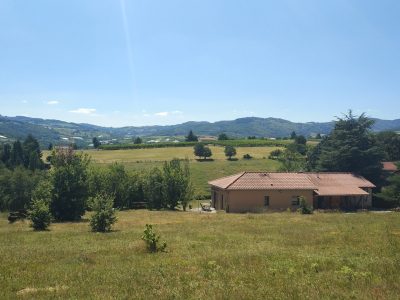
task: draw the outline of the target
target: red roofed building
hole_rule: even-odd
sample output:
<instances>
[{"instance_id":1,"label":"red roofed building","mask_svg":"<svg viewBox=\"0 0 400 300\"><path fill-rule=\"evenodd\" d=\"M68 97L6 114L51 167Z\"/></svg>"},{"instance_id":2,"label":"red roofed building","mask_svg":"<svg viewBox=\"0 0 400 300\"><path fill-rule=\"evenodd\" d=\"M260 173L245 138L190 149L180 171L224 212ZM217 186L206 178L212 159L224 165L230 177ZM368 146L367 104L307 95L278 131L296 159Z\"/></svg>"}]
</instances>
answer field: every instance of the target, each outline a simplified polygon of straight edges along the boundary
<instances>
[{"instance_id":1,"label":"red roofed building","mask_svg":"<svg viewBox=\"0 0 400 300\"><path fill-rule=\"evenodd\" d=\"M383 170L390 173L398 173L399 171L398 167L396 166L395 162L382 162L383 166Z\"/></svg>"},{"instance_id":2,"label":"red roofed building","mask_svg":"<svg viewBox=\"0 0 400 300\"><path fill-rule=\"evenodd\" d=\"M225 210L228 212L241 212L271 210L276 210L297 209L299 204L299 196L305 197L306 201L315 208L329 209L336 208L340 209L366 208L371 207L372 201L372 189L376 186L364 178L350 173L286 173L264 172L245 172L214 180L209 182L212 194L212 204L217 209Z\"/></svg>"}]
</instances>

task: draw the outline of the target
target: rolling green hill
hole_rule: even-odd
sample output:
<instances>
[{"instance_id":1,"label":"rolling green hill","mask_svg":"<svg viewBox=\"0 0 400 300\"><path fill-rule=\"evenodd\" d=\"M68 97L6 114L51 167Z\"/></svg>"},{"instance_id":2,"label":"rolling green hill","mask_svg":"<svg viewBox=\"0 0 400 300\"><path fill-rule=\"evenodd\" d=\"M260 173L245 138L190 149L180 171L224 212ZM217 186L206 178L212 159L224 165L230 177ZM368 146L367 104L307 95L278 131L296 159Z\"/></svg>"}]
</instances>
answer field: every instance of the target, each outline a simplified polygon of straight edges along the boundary
<instances>
[{"instance_id":1,"label":"rolling green hill","mask_svg":"<svg viewBox=\"0 0 400 300\"><path fill-rule=\"evenodd\" d=\"M229 121L221 121L212 123L208 122L188 122L176 125L160 126L124 127L118 128L95 126L97 125L72 123L56 120L49 120L37 118L32 118L20 116L14 117L0 116L0 142L10 141L23 138L32 133L40 142L43 147L46 147L50 142L55 144L75 142L79 146L86 146L91 143L91 139L95 136L97 136L104 140L119 142L128 140L134 136L183 136L187 134L189 130L193 129L197 135L217 135L225 132L228 136L237 137L255 136L260 137L284 137L289 136L292 131L307 136L318 133L323 134L328 134L331 130L333 126L333 122L317 122L297 123L282 119L274 118L259 118L253 117L241 118ZM374 130L378 131L387 130L400 130L400 119L392 120L385 120L375 119Z\"/></svg>"}]
</instances>

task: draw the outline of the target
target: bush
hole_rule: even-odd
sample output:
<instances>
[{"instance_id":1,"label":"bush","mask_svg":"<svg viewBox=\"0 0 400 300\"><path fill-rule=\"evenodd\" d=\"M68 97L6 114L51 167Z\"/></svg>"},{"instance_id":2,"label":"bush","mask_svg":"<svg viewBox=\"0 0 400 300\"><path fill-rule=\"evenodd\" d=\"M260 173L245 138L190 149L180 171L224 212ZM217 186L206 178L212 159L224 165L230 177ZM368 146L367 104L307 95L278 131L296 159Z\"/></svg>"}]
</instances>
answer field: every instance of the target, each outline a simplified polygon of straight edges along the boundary
<instances>
[{"instance_id":1,"label":"bush","mask_svg":"<svg viewBox=\"0 0 400 300\"><path fill-rule=\"evenodd\" d=\"M31 208L28 212L29 217L32 223L31 226L32 227L37 231L46 230L49 226L51 222L51 216L49 204L47 201L43 200L33 200L31 204Z\"/></svg>"},{"instance_id":2,"label":"bush","mask_svg":"<svg viewBox=\"0 0 400 300\"><path fill-rule=\"evenodd\" d=\"M244 156L243 154L243 159L247 159L248 160L254 158L249 154L245 154Z\"/></svg>"},{"instance_id":3,"label":"bush","mask_svg":"<svg viewBox=\"0 0 400 300\"><path fill-rule=\"evenodd\" d=\"M301 196L299 198L299 205L298 212L300 212L302 214L311 214L313 213L313 209L312 206L308 206L306 201L305 197Z\"/></svg>"},{"instance_id":4,"label":"bush","mask_svg":"<svg viewBox=\"0 0 400 300\"><path fill-rule=\"evenodd\" d=\"M279 158L283 153L283 151L279 149L278 149L271 151L271 152L268 158L271 159L275 160Z\"/></svg>"},{"instance_id":5,"label":"bush","mask_svg":"<svg viewBox=\"0 0 400 300\"><path fill-rule=\"evenodd\" d=\"M107 232L111 231L111 227L117 220L113 206L114 199L110 195L100 194L91 199L92 211L93 209L94 213L90 219L90 224L92 231L97 232Z\"/></svg>"},{"instance_id":6,"label":"bush","mask_svg":"<svg viewBox=\"0 0 400 300\"><path fill-rule=\"evenodd\" d=\"M148 251L152 253L158 252L160 251L165 252L167 245L164 241L162 244L159 240L160 240L160 236L156 234L153 230L153 225L149 224L146 224L146 227L142 236L142 239L146 244Z\"/></svg>"}]
</instances>

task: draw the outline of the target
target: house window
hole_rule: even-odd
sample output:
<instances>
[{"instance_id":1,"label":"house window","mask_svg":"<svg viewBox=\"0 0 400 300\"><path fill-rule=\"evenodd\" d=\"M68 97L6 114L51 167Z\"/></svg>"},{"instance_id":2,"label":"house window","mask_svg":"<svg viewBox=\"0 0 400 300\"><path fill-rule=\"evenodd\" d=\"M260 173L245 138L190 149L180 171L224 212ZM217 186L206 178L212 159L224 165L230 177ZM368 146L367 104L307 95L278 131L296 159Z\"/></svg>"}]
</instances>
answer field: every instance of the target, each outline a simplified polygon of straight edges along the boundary
<instances>
[{"instance_id":1,"label":"house window","mask_svg":"<svg viewBox=\"0 0 400 300\"><path fill-rule=\"evenodd\" d=\"M269 196L264 196L264 206L267 207L269 206L270 200Z\"/></svg>"},{"instance_id":2,"label":"house window","mask_svg":"<svg viewBox=\"0 0 400 300\"><path fill-rule=\"evenodd\" d=\"M300 196L292 196L292 199L291 200L292 206L298 206L300 202Z\"/></svg>"}]
</instances>

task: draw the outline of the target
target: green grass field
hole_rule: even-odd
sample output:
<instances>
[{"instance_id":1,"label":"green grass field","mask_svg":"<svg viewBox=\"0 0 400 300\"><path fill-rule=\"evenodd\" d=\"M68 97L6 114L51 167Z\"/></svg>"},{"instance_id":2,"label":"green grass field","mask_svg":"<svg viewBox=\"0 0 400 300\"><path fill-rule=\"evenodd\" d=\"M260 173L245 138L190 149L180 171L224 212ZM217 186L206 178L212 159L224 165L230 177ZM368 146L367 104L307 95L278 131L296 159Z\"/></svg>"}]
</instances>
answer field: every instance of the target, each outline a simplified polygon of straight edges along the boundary
<instances>
[{"instance_id":1,"label":"green grass field","mask_svg":"<svg viewBox=\"0 0 400 300\"><path fill-rule=\"evenodd\" d=\"M237 161L228 161L224 154L224 147L211 146L213 161L197 161L193 153L193 147L188 147L141 149L117 150L110 151L106 150L88 150L83 152L91 156L94 163L101 165L107 165L116 162L123 164L128 169L143 170L148 170L154 167L161 167L164 161L170 160L175 157L181 159L189 158L190 162L190 169L195 190L195 194L205 195L209 193L209 187L207 183L210 180L244 171L275 171L279 166L279 162L268 159L270 152L276 149L283 149L278 147L237 147ZM241 159L244 154L250 154L255 159L247 160ZM45 151L43 156L47 156L49 152Z\"/></svg>"},{"instance_id":2,"label":"green grass field","mask_svg":"<svg viewBox=\"0 0 400 300\"><path fill-rule=\"evenodd\" d=\"M292 213L248 214L229 214L221 213L209 215L186 212L154 212L142 210L119 212L115 231L107 234L91 233L87 222L53 224L48 232L33 232L27 221L8 224L5 214L0 214L0 299L55 299L59 298L82 299L308 299L398 299L400 292L400 215L396 213L358 213L354 214L334 213L303 215ZM168 245L166 253L148 254L140 238L146 223L152 223Z\"/></svg>"}]
</instances>

